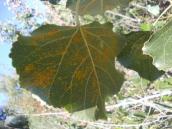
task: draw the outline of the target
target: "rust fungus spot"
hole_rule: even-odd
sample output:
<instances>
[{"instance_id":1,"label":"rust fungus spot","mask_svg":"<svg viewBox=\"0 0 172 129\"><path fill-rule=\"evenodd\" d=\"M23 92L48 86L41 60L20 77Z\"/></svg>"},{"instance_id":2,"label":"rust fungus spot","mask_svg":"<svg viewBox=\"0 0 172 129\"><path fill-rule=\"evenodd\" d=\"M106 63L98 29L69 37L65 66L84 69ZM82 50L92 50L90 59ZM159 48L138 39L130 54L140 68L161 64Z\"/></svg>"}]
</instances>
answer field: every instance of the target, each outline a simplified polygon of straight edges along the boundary
<instances>
[{"instance_id":1,"label":"rust fungus spot","mask_svg":"<svg viewBox=\"0 0 172 129\"><path fill-rule=\"evenodd\" d=\"M33 64L29 64L25 66L24 71L26 73L30 73L34 71L34 65Z\"/></svg>"},{"instance_id":2,"label":"rust fungus spot","mask_svg":"<svg viewBox=\"0 0 172 129\"><path fill-rule=\"evenodd\" d=\"M74 43L81 43L83 39L82 38L81 34L79 33L77 33L75 37L74 35L73 42Z\"/></svg>"},{"instance_id":3,"label":"rust fungus spot","mask_svg":"<svg viewBox=\"0 0 172 129\"><path fill-rule=\"evenodd\" d=\"M37 44L41 41L44 40L44 37L41 35L37 36L32 37L32 40L35 41L31 43Z\"/></svg>"},{"instance_id":4,"label":"rust fungus spot","mask_svg":"<svg viewBox=\"0 0 172 129\"><path fill-rule=\"evenodd\" d=\"M58 30L51 30L53 31L49 31L47 34L48 38L50 36L53 36L58 33Z\"/></svg>"},{"instance_id":5,"label":"rust fungus spot","mask_svg":"<svg viewBox=\"0 0 172 129\"><path fill-rule=\"evenodd\" d=\"M75 73L75 78L80 81L84 79L85 79L87 72L84 70L80 70Z\"/></svg>"},{"instance_id":6,"label":"rust fungus spot","mask_svg":"<svg viewBox=\"0 0 172 129\"><path fill-rule=\"evenodd\" d=\"M103 51L104 55L104 58L105 62L108 62L111 57L111 53L109 49L107 48L106 47Z\"/></svg>"},{"instance_id":7,"label":"rust fungus spot","mask_svg":"<svg viewBox=\"0 0 172 129\"><path fill-rule=\"evenodd\" d=\"M34 84L39 87L47 87L51 84L52 78L53 80L54 70L52 69L46 69L48 70L44 70L35 74L34 78L35 80L34 79Z\"/></svg>"},{"instance_id":8,"label":"rust fungus spot","mask_svg":"<svg viewBox=\"0 0 172 129\"><path fill-rule=\"evenodd\" d=\"M78 52L79 53L76 53L74 58L71 60L74 62L79 62L83 59L84 55L82 55L82 54Z\"/></svg>"},{"instance_id":9,"label":"rust fungus spot","mask_svg":"<svg viewBox=\"0 0 172 129\"><path fill-rule=\"evenodd\" d=\"M37 35L32 37L32 40L35 41L36 44L40 42L41 41L49 39L56 37L56 35L58 31L56 30L52 31L51 31L47 33Z\"/></svg>"}]
</instances>

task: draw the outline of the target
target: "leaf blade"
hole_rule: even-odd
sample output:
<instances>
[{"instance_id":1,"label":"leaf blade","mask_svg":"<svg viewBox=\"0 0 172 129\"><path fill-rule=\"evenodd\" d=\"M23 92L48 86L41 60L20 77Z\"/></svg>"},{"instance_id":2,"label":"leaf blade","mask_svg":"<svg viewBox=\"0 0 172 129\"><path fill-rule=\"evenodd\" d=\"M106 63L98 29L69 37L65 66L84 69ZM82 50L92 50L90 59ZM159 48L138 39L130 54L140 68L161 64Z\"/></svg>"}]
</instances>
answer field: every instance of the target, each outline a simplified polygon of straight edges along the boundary
<instances>
[{"instance_id":1,"label":"leaf blade","mask_svg":"<svg viewBox=\"0 0 172 129\"><path fill-rule=\"evenodd\" d=\"M172 45L171 47L172 35L171 37L172 29L172 22L169 22L167 25L153 35L149 41L144 44L143 50L144 54L150 55L153 59L153 63L157 68L161 70L168 71L172 66L172 62L171 58L172 56L171 49Z\"/></svg>"},{"instance_id":2,"label":"leaf blade","mask_svg":"<svg viewBox=\"0 0 172 129\"><path fill-rule=\"evenodd\" d=\"M99 14L103 15L106 10L110 10L118 6L123 7L124 7L128 4L130 0L74 0L72 1L68 0L67 3L67 7L71 9L72 11L77 12L77 8L78 10L78 14L81 15L89 14L90 15L95 15ZM77 7L77 2L79 2L79 7Z\"/></svg>"},{"instance_id":3,"label":"leaf blade","mask_svg":"<svg viewBox=\"0 0 172 129\"><path fill-rule=\"evenodd\" d=\"M151 57L143 54L142 48L145 42L150 38L151 34L151 32L143 32L139 31L141 32L133 32L125 36L128 42L128 43L122 51L118 56L118 61L126 67L130 69L134 70L139 73L140 76L150 81L153 81L160 77L164 72L157 69L152 63L153 61Z\"/></svg>"},{"instance_id":4,"label":"leaf blade","mask_svg":"<svg viewBox=\"0 0 172 129\"><path fill-rule=\"evenodd\" d=\"M66 107L70 111L74 111L81 110L95 106L97 106L99 111L99 117L105 116L105 110L104 103L106 95L111 95L118 92L124 80L123 75L116 70L115 70L113 61L115 56L119 54L125 43L126 42L122 42L117 34L113 33L111 29L112 25L109 23L102 25L96 22L80 27L63 27L51 25L45 25L34 31L30 37L19 36L18 41L14 43L10 56L13 60L13 66L16 67L17 72L20 76L20 81L22 86L27 87L36 88L38 92L43 93L43 97L48 99L48 102L53 105L59 107ZM40 91L47 91L46 93Z\"/></svg>"}]
</instances>

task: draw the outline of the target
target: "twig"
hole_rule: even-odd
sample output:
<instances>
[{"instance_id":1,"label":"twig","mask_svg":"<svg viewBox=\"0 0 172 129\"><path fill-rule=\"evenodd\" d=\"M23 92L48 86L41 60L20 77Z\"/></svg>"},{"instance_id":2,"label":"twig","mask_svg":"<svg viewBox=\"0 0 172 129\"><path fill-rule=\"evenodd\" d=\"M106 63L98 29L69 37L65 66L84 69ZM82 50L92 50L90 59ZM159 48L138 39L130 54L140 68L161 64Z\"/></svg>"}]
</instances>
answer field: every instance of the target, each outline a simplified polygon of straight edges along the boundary
<instances>
[{"instance_id":1,"label":"twig","mask_svg":"<svg viewBox=\"0 0 172 129\"><path fill-rule=\"evenodd\" d=\"M71 117L71 114L67 112L63 111L61 112L51 112L45 113L23 114L18 114L16 115L21 115L37 117L44 116L57 116L62 119L65 120L70 120L81 123L85 123L87 126L96 127L100 129L110 129L116 127L126 128L133 127L137 128L135 127L148 126L157 123L163 122L164 120L171 119L172 117L172 115L168 115L164 114L160 115L159 117L152 121L144 122L136 124L116 124L111 122L103 121L94 122L90 121L78 120L77 118L73 117ZM172 91L166 91L166 90L156 94L149 96L147 96L138 100L134 100L130 102L123 102L116 105L111 106L107 106L108 111L109 110L123 106L131 105L136 104L143 104L148 101L148 100L158 98L167 95L172 95ZM151 104L150 104L151 106L153 105Z\"/></svg>"},{"instance_id":2,"label":"twig","mask_svg":"<svg viewBox=\"0 0 172 129\"><path fill-rule=\"evenodd\" d=\"M115 127L121 127L125 128L132 127L136 127L147 126L153 124L157 122L160 122L161 119L167 117L167 119L171 119L172 117L172 115L163 115L165 116L161 116L159 117L155 120L151 122L147 122L138 124L118 124L110 123L106 122L108 123L96 122L88 122L93 125L91 126L100 126L100 125L104 127L104 128L107 127L112 127L110 128Z\"/></svg>"},{"instance_id":3,"label":"twig","mask_svg":"<svg viewBox=\"0 0 172 129\"><path fill-rule=\"evenodd\" d=\"M140 19L136 19L123 15L119 13L117 13L110 11L106 11L105 15L108 15L108 13L113 15L116 16L123 17L121 18L127 19L131 21L140 23L142 21Z\"/></svg>"},{"instance_id":4,"label":"twig","mask_svg":"<svg viewBox=\"0 0 172 129\"><path fill-rule=\"evenodd\" d=\"M107 111L111 111L116 108L123 107L125 107L129 105L132 105L140 103L144 103L144 102L149 100L152 99L161 97L167 95L172 95L172 91L170 90L171 91L167 90L169 91L166 90L164 91L162 91L162 93L155 94L150 96L147 96L138 100L132 99L133 100L129 100L129 102L124 101L120 103L115 105L111 105L106 107Z\"/></svg>"},{"instance_id":5,"label":"twig","mask_svg":"<svg viewBox=\"0 0 172 129\"><path fill-rule=\"evenodd\" d=\"M169 0L170 4L160 15L153 24L154 27L160 19L172 6L172 1L170 0Z\"/></svg>"},{"instance_id":6,"label":"twig","mask_svg":"<svg viewBox=\"0 0 172 129\"><path fill-rule=\"evenodd\" d=\"M63 116L68 117L71 115L67 112L48 112L46 113L36 113L28 114L30 113L26 114L16 114L18 115L31 116L37 117L42 116L60 116L65 117Z\"/></svg>"}]
</instances>

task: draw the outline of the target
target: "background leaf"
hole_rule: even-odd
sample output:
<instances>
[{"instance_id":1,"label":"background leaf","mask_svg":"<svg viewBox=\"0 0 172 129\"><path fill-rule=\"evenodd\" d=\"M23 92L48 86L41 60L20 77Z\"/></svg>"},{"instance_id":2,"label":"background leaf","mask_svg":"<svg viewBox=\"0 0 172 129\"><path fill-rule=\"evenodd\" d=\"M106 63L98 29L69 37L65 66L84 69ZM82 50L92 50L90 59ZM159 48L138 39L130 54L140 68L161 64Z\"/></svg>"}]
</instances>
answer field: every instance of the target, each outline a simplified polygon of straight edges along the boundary
<instances>
[{"instance_id":1,"label":"background leaf","mask_svg":"<svg viewBox=\"0 0 172 129\"><path fill-rule=\"evenodd\" d=\"M151 38L150 41L146 42L143 48L143 52L148 55L150 55L153 59L153 63L157 68L161 70L168 71L168 69L172 68L172 54L171 50L172 46L172 22L169 22L168 24L159 31L154 34Z\"/></svg>"},{"instance_id":2,"label":"background leaf","mask_svg":"<svg viewBox=\"0 0 172 129\"><path fill-rule=\"evenodd\" d=\"M20 76L20 82L22 86L27 86L31 87L35 91L44 98L48 99L48 102L53 105L59 107L66 107L70 111L76 111L96 106L98 107L98 117L105 117L105 111L104 102L106 95L114 94L118 92L122 84L124 79L122 74L115 70L114 65L114 57L118 55L125 43L124 41L120 40L120 37L116 34L111 31L112 24L108 23L102 25L96 22L80 27L64 27L53 25L45 25L36 30L32 33L31 37L19 36L18 41L14 43L10 56L13 60L13 66L16 68L17 72Z\"/></svg>"},{"instance_id":3,"label":"background leaf","mask_svg":"<svg viewBox=\"0 0 172 129\"><path fill-rule=\"evenodd\" d=\"M151 57L147 55L143 55L142 48L145 42L146 41L148 40L151 34L150 32L133 32L127 35L126 36L126 40L128 41L127 45L122 51L118 57L119 62L125 66L126 67L130 69L134 70L138 72L140 76L151 81L155 80L156 79L161 76L164 72L158 70L152 63L152 59Z\"/></svg>"},{"instance_id":4,"label":"background leaf","mask_svg":"<svg viewBox=\"0 0 172 129\"><path fill-rule=\"evenodd\" d=\"M88 120L86 121L90 120L93 121L91 120L96 120L96 118L95 113L97 108L96 107L92 107L81 111L75 112L72 114L72 118L73 117L78 120L82 120L80 119L84 120Z\"/></svg>"},{"instance_id":5,"label":"background leaf","mask_svg":"<svg viewBox=\"0 0 172 129\"><path fill-rule=\"evenodd\" d=\"M121 7L126 7L131 0L80 0L79 8L78 14L81 15L89 14L90 15L105 14L103 13L107 10L110 10L118 6ZM67 7L71 9L72 11L76 12L77 6L76 8L77 3L79 0L68 0L67 3Z\"/></svg>"}]
</instances>

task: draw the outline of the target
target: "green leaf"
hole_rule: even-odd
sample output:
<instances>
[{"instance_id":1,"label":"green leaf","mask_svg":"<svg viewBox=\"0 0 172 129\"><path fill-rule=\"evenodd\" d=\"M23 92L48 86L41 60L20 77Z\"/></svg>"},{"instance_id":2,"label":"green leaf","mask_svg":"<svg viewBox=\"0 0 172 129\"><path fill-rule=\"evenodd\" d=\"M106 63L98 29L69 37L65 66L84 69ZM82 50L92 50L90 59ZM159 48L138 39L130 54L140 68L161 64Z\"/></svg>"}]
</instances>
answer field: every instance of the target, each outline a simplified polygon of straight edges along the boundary
<instances>
[{"instance_id":1,"label":"green leaf","mask_svg":"<svg viewBox=\"0 0 172 129\"><path fill-rule=\"evenodd\" d=\"M16 68L17 72L20 76L20 82L22 86L26 86L31 87L32 90L36 88L35 92L48 100L49 103L57 107L66 107L70 112L86 109L92 107L97 106L99 114L98 113L99 118L101 117L105 117L105 111L104 102L106 95L111 95L118 92L124 80L123 75L116 71L114 67L114 57L118 55L125 43L120 38L117 34L113 33L111 29L113 24L107 23L102 25L96 22L91 23L91 24L79 27L64 27L53 25L45 25L36 30L32 33L30 37L19 36L18 41L14 43L10 56L13 61L13 66Z\"/></svg>"},{"instance_id":2,"label":"green leaf","mask_svg":"<svg viewBox=\"0 0 172 129\"><path fill-rule=\"evenodd\" d=\"M147 23L143 23L140 25L140 29L143 31L151 31L152 29L152 24Z\"/></svg>"},{"instance_id":3,"label":"green leaf","mask_svg":"<svg viewBox=\"0 0 172 129\"><path fill-rule=\"evenodd\" d=\"M140 76L151 81L155 80L156 79L164 73L164 72L158 70L152 63L152 59L151 57L147 55L143 55L142 48L145 42L146 41L148 40L151 34L150 32L133 32L127 35L126 34L126 38L128 42L128 43L124 49L122 51L118 57L118 60L126 67L130 69L134 70L138 72Z\"/></svg>"},{"instance_id":4,"label":"green leaf","mask_svg":"<svg viewBox=\"0 0 172 129\"><path fill-rule=\"evenodd\" d=\"M168 24L159 31L154 34L148 42L146 42L143 48L144 55L145 54L150 55L153 59L153 63L158 69L162 70L167 71L171 68L172 68L172 49L171 51L172 45L172 22L169 22Z\"/></svg>"},{"instance_id":5,"label":"green leaf","mask_svg":"<svg viewBox=\"0 0 172 129\"><path fill-rule=\"evenodd\" d=\"M68 0L67 3L67 7L71 9L72 11L77 12L77 3L79 3L78 9L78 13L79 15L83 15L87 14L91 15L104 14L104 13L106 10L110 10L118 6L123 7L127 5L128 5L129 1L132 1L130 0Z\"/></svg>"},{"instance_id":6,"label":"green leaf","mask_svg":"<svg viewBox=\"0 0 172 129\"><path fill-rule=\"evenodd\" d=\"M172 77L168 78L166 78L162 80L157 80L154 84L154 86L157 90L168 89L170 90L172 87Z\"/></svg>"},{"instance_id":7,"label":"green leaf","mask_svg":"<svg viewBox=\"0 0 172 129\"><path fill-rule=\"evenodd\" d=\"M73 117L78 120L88 120L86 121L96 120L95 111L96 113L96 107L92 107L81 111L75 112L72 114L72 118Z\"/></svg>"}]
</instances>

